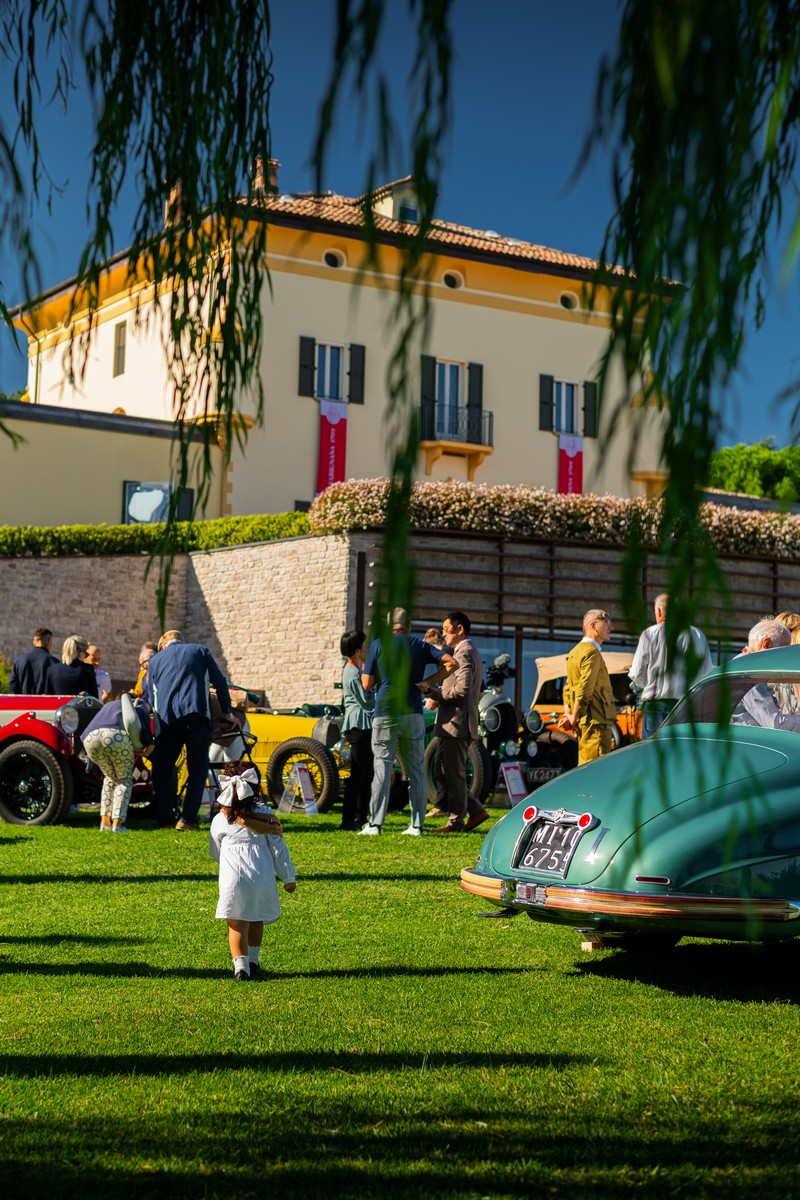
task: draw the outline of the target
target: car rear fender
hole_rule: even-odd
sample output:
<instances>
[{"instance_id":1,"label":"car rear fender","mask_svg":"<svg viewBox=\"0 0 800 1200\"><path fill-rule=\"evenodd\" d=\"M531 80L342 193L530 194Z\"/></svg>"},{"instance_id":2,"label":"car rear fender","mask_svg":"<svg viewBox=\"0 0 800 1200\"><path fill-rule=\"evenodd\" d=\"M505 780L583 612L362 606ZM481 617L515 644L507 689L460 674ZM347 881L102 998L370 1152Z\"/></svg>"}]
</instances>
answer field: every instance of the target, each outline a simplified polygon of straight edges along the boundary
<instances>
[{"instance_id":1,"label":"car rear fender","mask_svg":"<svg viewBox=\"0 0 800 1200\"><path fill-rule=\"evenodd\" d=\"M0 746L5 746L14 741L25 739L35 740L41 742L57 753L66 756L71 756L73 752L73 747L70 739L62 730L50 723L44 721L29 713L24 713L12 722L0 728Z\"/></svg>"}]
</instances>

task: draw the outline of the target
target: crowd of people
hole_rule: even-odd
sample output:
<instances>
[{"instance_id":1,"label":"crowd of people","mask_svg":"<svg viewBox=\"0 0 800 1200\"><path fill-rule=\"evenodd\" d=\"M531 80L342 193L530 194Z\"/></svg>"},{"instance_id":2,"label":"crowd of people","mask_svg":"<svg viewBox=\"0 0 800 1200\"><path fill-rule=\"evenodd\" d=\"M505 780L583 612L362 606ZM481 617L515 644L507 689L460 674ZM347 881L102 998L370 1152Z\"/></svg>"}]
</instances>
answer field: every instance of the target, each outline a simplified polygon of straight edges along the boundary
<instances>
[{"instance_id":1,"label":"crowd of people","mask_svg":"<svg viewBox=\"0 0 800 1200\"><path fill-rule=\"evenodd\" d=\"M387 634L368 644L363 630L350 629L341 637L343 708L342 735L351 748L350 769L343 797L341 828L368 836L380 836L386 821L393 773L398 763L407 786L411 820L403 835L419 837L428 816L447 817L434 834L460 833L478 828L490 815L468 786L467 766L470 744L477 738L484 664L470 636L472 623L464 611L454 610L422 637L411 633L408 611L396 607L389 613ZM137 754L150 758L158 825L173 825L177 811L177 761L184 751L188 776L176 830L195 831L207 783L214 723L225 723L234 736L241 728L224 675L206 646L184 642L178 629L140 647L136 685L112 700L112 679L100 665L100 649L77 634L64 639L60 661L51 653L52 631L42 626L34 632L32 648L15 660L8 687L15 694L89 695L104 702L81 734L87 756L103 774L99 825L102 831L125 832ZM263 797L258 768L245 762L223 781L210 831L210 852L219 865L219 901L215 916L226 921L235 980L244 982L257 976L264 927L281 916L276 878L288 893L296 888L296 873L277 817ZM610 752L617 705L602 650L614 630L610 613L594 608L584 614L581 639L568 655L560 727L577 736L580 764ZM643 712L642 737L656 732L691 684L712 668L708 639L693 625L677 637L677 655L671 656L666 638L667 594L655 599L655 622L641 633L629 675ZM800 730L800 696L796 687L781 683L751 687L735 708L731 723ZM752 626L744 655L800 642L800 614L785 612ZM434 709L436 803L428 812L423 706Z\"/></svg>"}]
</instances>

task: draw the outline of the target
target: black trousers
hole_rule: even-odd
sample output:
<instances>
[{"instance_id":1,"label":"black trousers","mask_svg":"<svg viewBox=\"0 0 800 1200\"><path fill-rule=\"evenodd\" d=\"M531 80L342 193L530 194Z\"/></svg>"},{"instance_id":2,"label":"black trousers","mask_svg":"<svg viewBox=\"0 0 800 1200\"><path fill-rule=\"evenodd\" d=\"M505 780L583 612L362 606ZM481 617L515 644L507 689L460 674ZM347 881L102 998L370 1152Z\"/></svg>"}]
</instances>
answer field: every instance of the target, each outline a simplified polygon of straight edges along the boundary
<instances>
[{"instance_id":1,"label":"black trousers","mask_svg":"<svg viewBox=\"0 0 800 1200\"><path fill-rule=\"evenodd\" d=\"M350 774L345 786L342 804L342 828L357 828L364 824L368 817L374 766L373 753L371 743L371 730L352 729L344 735L350 746L351 753Z\"/></svg>"},{"instance_id":2,"label":"black trousers","mask_svg":"<svg viewBox=\"0 0 800 1200\"><path fill-rule=\"evenodd\" d=\"M177 778L175 768L181 751L185 746L188 775L184 803L181 817L185 822L196 823L205 788L208 770L208 756L211 739L211 725L206 716L199 714L190 714L162 727L156 742L152 761L156 816L159 826L172 825L177 804Z\"/></svg>"}]
</instances>

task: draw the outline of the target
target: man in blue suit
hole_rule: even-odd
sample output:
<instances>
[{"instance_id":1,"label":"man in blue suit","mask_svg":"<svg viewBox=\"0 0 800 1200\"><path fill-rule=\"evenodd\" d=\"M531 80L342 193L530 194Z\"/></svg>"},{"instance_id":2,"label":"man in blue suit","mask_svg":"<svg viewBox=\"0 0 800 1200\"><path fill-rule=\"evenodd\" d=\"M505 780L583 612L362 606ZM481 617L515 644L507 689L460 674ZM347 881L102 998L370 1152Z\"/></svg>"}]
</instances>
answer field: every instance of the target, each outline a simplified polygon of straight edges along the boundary
<instances>
[{"instance_id":1,"label":"man in blue suit","mask_svg":"<svg viewBox=\"0 0 800 1200\"><path fill-rule=\"evenodd\" d=\"M209 689L213 684L223 712L230 714L232 709L227 682L208 649L202 645L184 643L178 630L170 630L160 638L158 651L149 661L147 678L143 686L143 695L152 705L160 724L153 757L153 779L157 820L162 827L170 826L177 803L177 794L175 769L181 750L185 746L188 776L183 810L175 828L181 831L199 830L198 815L204 792L208 768L208 755L212 734L212 723Z\"/></svg>"}]
</instances>

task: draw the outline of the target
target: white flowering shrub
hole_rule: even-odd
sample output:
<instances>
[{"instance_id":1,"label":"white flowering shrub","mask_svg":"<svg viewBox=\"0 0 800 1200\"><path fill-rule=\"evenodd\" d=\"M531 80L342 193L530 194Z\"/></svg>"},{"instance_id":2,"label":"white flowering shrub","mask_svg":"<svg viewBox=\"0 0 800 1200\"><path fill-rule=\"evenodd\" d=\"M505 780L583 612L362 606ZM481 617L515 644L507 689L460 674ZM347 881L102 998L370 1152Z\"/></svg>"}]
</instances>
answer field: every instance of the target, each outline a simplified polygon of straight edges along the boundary
<instances>
[{"instance_id":1,"label":"white flowering shrub","mask_svg":"<svg viewBox=\"0 0 800 1200\"><path fill-rule=\"evenodd\" d=\"M628 499L590 494L566 495L527 485L481 485L453 481L415 483L411 498L411 524L419 529L456 530L484 534L584 541L614 545L624 544L632 530L637 530L645 545L656 550L661 547L662 502L639 497ZM705 504L700 509L700 529L710 537L718 553L787 559L800 554L800 515L758 512ZM390 484L386 478L343 482L330 486L311 505L308 525L313 533L337 533L377 527L383 524Z\"/></svg>"}]
</instances>

